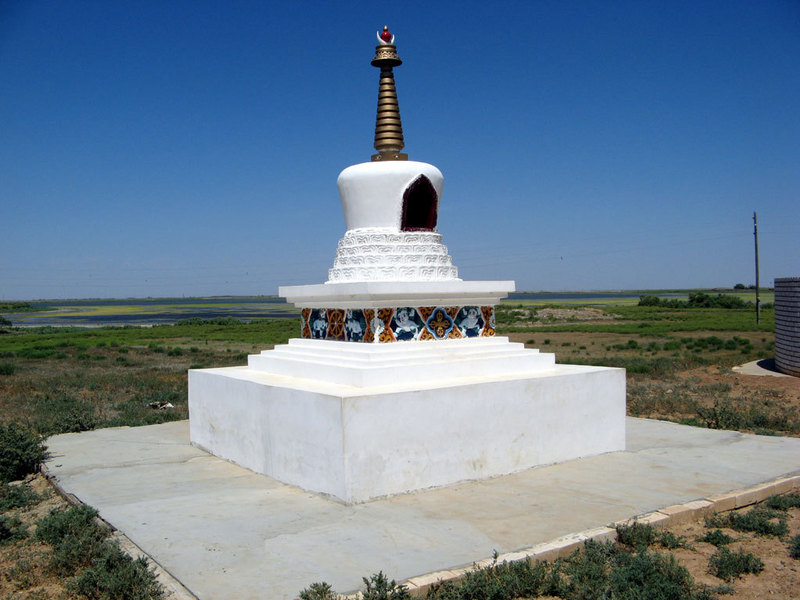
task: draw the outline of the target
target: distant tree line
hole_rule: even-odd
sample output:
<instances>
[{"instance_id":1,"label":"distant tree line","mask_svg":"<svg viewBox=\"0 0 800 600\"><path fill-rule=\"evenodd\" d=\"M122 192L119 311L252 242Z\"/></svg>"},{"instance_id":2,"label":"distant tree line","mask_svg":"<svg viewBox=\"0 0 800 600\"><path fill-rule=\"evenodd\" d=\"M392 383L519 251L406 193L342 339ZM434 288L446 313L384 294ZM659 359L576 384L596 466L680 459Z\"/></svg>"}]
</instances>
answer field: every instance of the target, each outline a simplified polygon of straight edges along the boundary
<instances>
[{"instance_id":1,"label":"distant tree line","mask_svg":"<svg viewBox=\"0 0 800 600\"><path fill-rule=\"evenodd\" d=\"M640 296L638 306L652 306L668 308L707 308L740 309L753 307L753 303L742 299L737 296L718 294L714 296L701 292L690 292L687 300L683 300L668 298L662 298L652 295L648 295ZM768 305L762 304L762 308L768 307Z\"/></svg>"},{"instance_id":2,"label":"distant tree line","mask_svg":"<svg viewBox=\"0 0 800 600\"><path fill-rule=\"evenodd\" d=\"M0 304L0 313L5 312L25 312L35 310L29 302L4 302Z\"/></svg>"}]
</instances>

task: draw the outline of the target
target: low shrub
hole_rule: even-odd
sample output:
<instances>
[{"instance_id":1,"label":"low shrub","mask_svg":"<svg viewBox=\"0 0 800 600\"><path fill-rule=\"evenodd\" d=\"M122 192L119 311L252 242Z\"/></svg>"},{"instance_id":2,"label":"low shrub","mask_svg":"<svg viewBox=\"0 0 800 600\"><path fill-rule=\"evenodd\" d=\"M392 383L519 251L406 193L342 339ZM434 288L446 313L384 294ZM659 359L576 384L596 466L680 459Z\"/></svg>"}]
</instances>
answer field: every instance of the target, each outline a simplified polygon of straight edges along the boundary
<instances>
[{"instance_id":1,"label":"low shrub","mask_svg":"<svg viewBox=\"0 0 800 600\"><path fill-rule=\"evenodd\" d=\"M100 553L103 544L110 533L109 529L96 523L97 511L90 507L83 505L63 510L54 510L37 522L36 539L47 543L54 548L50 560L49 569L58 576L73 576L81 569L90 566L94 557Z\"/></svg>"},{"instance_id":2,"label":"low shrub","mask_svg":"<svg viewBox=\"0 0 800 600\"><path fill-rule=\"evenodd\" d=\"M309 585L309 587L301 591L299 595L299 600L335 600L339 597L328 583L324 582L316 582Z\"/></svg>"},{"instance_id":3,"label":"low shrub","mask_svg":"<svg viewBox=\"0 0 800 600\"><path fill-rule=\"evenodd\" d=\"M7 482L21 479L28 475L37 471L41 465L49 456L42 436L26 427L16 423L0 424L0 482Z\"/></svg>"},{"instance_id":4,"label":"low shrub","mask_svg":"<svg viewBox=\"0 0 800 600\"><path fill-rule=\"evenodd\" d=\"M658 535L658 533L652 525L644 524L635 521L630 525L616 525L617 537L619 543L637 549L649 547L655 543Z\"/></svg>"},{"instance_id":5,"label":"low shrub","mask_svg":"<svg viewBox=\"0 0 800 600\"><path fill-rule=\"evenodd\" d=\"M787 494L783 495L774 495L767 498L765 505L767 508L775 510L786 511L790 508L800 507L800 494Z\"/></svg>"},{"instance_id":6,"label":"low shrub","mask_svg":"<svg viewBox=\"0 0 800 600\"><path fill-rule=\"evenodd\" d=\"M698 417L705 423L706 427L713 429L739 430L747 425L747 419L745 414L731 403L727 398L722 400L715 400L712 407L697 406Z\"/></svg>"},{"instance_id":7,"label":"low shrub","mask_svg":"<svg viewBox=\"0 0 800 600\"><path fill-rule=\"evenodd\" d=\"M37 522L36 539L52 546L53 550L48 567L51 572L62 577L74 577L67 586L71 591L92 600L157 600L163 598L163 590L144 558L134 559L122 551L117 542L109 539L110 529L97 520L97 511L88 506L82 505L63 510L54 510Z\"/></svg>"},{"instance_id":8,"label":"low shrub","mask_svg":"<svg viewBox=\"0 0 800 600\"><path fill-rule=\"evenodd\" d=\"M395 580L389 581L382 571L373 575L369 578L362 578L365 588L361 596L363 600L405 600L410 599L410 595L406 586L397 584Z\"/></svg>"},{"instance_id":9,"label":"low shrub","mask_svg":"<svg viewBox=\"0 0 800 600\"><path fill-rule=\"evenodd\" d=\"M99 424L95 415L93 406L84 401L67 396L61 396L54 398L46 397L38 401L35 406L37 417L34 422L36 429L42 434L46 436L92 430Z\"/></svg>"},{"instance_id":10,"label":"low shrub","mask_svg":"<svg viewBox=\"0 0 800 600\"><path fill-rule=\"evenodd\" d=\"M619 525L616 527L619 543L635 549L640 550L656 544L668 549L685 548L691 547L684 536L678 536L667 530L657 529L649 524L643 524L635 521L630 525Z\"/></svg>"},{"instance_id":11,"label":"low shrub","mask_svg":"<svg viewBox=\"0 0 800 600\"><path fill-rule=\"evenodd\" d=\"M672 550L679 548L691 549L693 547L688 542L686 536L679 536L667 530L662 530L656 539L657 543L667 549Z\"/></svg>"},{"instance_id":12,"label":"low shrub","mask_svg":"<svg viewBox=\"0 0 800 600\"><path fill-rule=\"evenodd\" d=\"M725 546L719 548L709 559L709 570L715 576L728 582L744 574L759 574L764 568L764 564L762 560L751 553L747 553L740 549L738 552L732 552Z\"/></svg>"},{"instance_id":13,"label":"low shrub","mask_svg":"<svg viewBox=\"0 0 800 600\"><path fill-rule=\"evenodd\" d=\"M6 376L13 375L16 371L16 365L12 363L0 363L0 375Z\"/></svg>"},{"instance_id":14,"label":"low shrub","mask_svg":"<svg viewBox=\"0 0 800 600\"><path fill-rule=\"evenodd\" d=\"M757 507L745 513L730 513L726 515L715 514L706 519L706 527L726 527L743 532L752 532L758 535L766 535L782 537L788 533L788 527L786 523L786 515L781 512L761 507Z\"/></svg>"},{"instance_id":15,"label":"low shrub","mask_svg":"<svg viewBox=\"0 0 800 600\"><path fill-rule=\"evenodd\" d=\"M796 559L800 559L800 534L790 539L788 549L789 547L789 553L792 558Z\"/></svg>"},{"instance_id":16,"label":"low shrub","mask_svg":"<svg viewBox=\"0 0 800 600\"><path fill-rule=\"evenodd\" d=\"M16 517L11 517L4 515L0 515L0 545L5 545L26 538L28 534L25 525Z\"/></svg>"},{"instance_id":17,"label":"low shrub","mask_svg":"<svg viewBox=\"0 0 800 600\"><path fill-rule=\"evenodd\" d=\"M552 578L552 589L547 591L553 595L582 598L595 591L605 590L608 586L608 578L616 551L612 542L603 543L590 540L585 544L584 548L574 551L567 559L562 569L556 568L556 572L561 571L565 577L562 581Z\"/></svg>"},{"instance_id":18,"label":"low shrub","mask_svg":"<svg viewBox=\"0 0 800 600\"><path fill-rule=\"evenodd\" d=\"M120 549L116 543L106 543L99 555L94 558L90 567L70 582L69 589L91 600L156 600L164 597L164 589L157 581L153 571L143 557L134 559Z\"/></svg>"},{"instance_id":19,"label":"low shrub","mask_svg":"<svg viewBox=\"0 0 800 600\"><path fill-rule=\"evenodd\" d=\"M602 596L589 595L585 598L611 598L622 600L651 599L655 600L688 599L696 598L694 581L687 569L678 563L674 555L646 551L632 554L619 552L615 557L615 565L609 576L609 593Z\"/></svg>"},{"instance_id":20,"label":"low shrub","mask_svg":"<svg viewBox=\"0 0 800 600\"><path fill-rule=\"evenodd\" d=\"M583 548L576 550L566 559L559 559L552 563L523 561L498 563L496 552L494 562L485 568L474 568L457 581L443 582L431 586L426 595L427 600L512 600L545 596L579 600L603 599L628 600L714 600L716 593L730 593L730 586L709 587L696 585L688 570L679 563L672 554L649 551L645 548L632 552L611 542L598 542L588 539ZM405 589L379 573L364 581L366 588L362 595L365 600L389 600L410 597ZM300 593L300 600L334 600L339 598L327 583L314 583ZM637 539L647 527L643 525L635 529Z\"/></svg>"},{"instance_id":21,"label":"low shrub","mask_svg":"<svg viewBox=\"0 0 800 600\"><path fill-rule=\"evenodd\" d=\"M9 485L6 483L0 483L0 511L7 511L35 504L41 500L41 496L35 492L27 485Z\"/></svg>"},{"instance_id":22,"label":"low shrub","mask_svg":"<svg viewBox=\"0 0 800 600\"><path fill-rule=\"evenodd\" d=\"M499 563L495 561L487 567L467 572L459 582L447 582L432 586L428 594L428 598L440 600L465 600L475 598L487 598L510 599L520 597L536 597L548 592L548 567L546 563L531 563L524 561Z\"/></svg>"},{"instance_id":23,"label":"low shrub","mask_svg":"<svg viewBox=\"0 0 800 600\"><path fill-rule=\"evenodd\" d=\"M697 542L704 542L709 543L717 547L720 547L731 543L736 540L732 537L725 534L722 530L717 528L707 532L704 536L697 538Z\"/></svg>"}]
</instances>

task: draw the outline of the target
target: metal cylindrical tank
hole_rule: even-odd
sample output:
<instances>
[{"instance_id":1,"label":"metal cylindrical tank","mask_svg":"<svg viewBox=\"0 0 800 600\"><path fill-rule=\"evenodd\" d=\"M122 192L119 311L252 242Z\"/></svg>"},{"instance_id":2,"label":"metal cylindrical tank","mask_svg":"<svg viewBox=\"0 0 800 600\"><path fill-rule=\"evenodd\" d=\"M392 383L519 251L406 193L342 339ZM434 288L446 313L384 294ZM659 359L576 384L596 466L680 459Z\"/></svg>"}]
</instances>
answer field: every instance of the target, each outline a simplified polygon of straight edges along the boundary
<instances>
[{"instance_id":1,"label":"metal cylindrical tank","mask_svg":"<svg viewBox=\"0 0 800 600\"><path fill-rule=\"evenodd\" d=\"M775 302L775 365L781 371L787 374L800 377L800 277L792 277L790 278L776 278L774 290Z\"/></svg>"}]
</instances>

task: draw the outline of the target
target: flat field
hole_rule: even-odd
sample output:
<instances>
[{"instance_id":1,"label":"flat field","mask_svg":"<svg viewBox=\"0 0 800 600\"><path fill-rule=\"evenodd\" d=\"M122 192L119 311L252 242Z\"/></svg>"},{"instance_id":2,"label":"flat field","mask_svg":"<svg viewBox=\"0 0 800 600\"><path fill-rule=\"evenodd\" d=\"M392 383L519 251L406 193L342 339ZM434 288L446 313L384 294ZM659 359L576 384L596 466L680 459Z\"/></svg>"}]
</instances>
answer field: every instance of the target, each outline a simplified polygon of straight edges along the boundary
<instances>
[{"instance_id":1,"label":"flat field","mask_svg":"<svg viewBox=\"0 0 800 600\"><path fill-rule=\"evenodd\" d=\"M750 376L732 370L736 365L773 358L774 311L764 308L758 325L752 307L735 309L638 306L628 298L565 299L557 303L551 298L516 298L503 303L497 312L498 334L554 354L558 362L626 367L629 415L671 420L700 427L732 429L766 435L800 436L800 378ZM194 319L146 327L0 327L0 423L23 423L43 436L110 426L151 424L187 418L187 368L245 365L247 356L299 335L299 319L260 320L245 322L233 318ZM774 583L775 590L798 589L800 562L788 556L785 539L756 537L748 549L764 558L768 568L761 574L748 574L729 583L708 573L708 558L685 548L670 550L688 568L694 580L711 585L733 585L734 598L756 598ZM5 597L82 597L65 589L66 578L55 577L46 567L47 547L21 539L0 546L0 563L9 575L0 585ZM3 511L31 527L46 509ZM32 483L41 497L53 497L38 480ZM694 544L710 555L714 548ZM678 532L692 537L694 529ZM665 293L664 298L685 298ZM797 533L796 517L792 532Z\"/></svg>"}]
</instances>

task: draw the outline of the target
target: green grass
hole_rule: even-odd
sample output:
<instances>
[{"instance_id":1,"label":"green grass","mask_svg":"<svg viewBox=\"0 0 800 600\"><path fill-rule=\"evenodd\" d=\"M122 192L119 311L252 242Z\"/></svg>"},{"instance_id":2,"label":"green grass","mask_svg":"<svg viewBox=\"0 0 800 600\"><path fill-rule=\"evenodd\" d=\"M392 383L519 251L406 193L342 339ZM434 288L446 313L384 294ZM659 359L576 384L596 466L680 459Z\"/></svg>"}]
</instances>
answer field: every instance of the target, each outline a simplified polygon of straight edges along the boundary
<instances>
[{"instance_id":1,"label":"green grass","mask_svg":"<svg viewBox=\"0 0 800 600\"><path fill-rule=\"evenodd\" d=\"M578 305L593 306L614 306L637 305L641 296L668 296L683 300L688 299L690 293L702 292L711 295L721 294L725 296L737 297L745 301L755 302L755 290L725 289L661 289L657 290L621 290L599 291L613 296L607 298L596 298L580 297L572 299L565 299L558 297L567 294L579 295L592 292L553 292L549 297L547 292L519 292L514 299L503 300L503 304L521 304L527 306L541 307L557 305L562 306ZM761 304L774 302L774 290L770 288L762 288L759 294ZM527 293L536 294L537 298L523 296ZM619 297L613 297L614 292L620 293Z\"/></svg>"},{"instance_id":2,"label":"green grass","mask_svg":"<svg viewBox=\"0 0 800 600\"><path fill-rule=\"evenodd\" d=\"M170 325L159 325L151 327L106 327L96 328L74 327L49 327L15 328L9 333L0 337L0 352L11 353L20 358L51 358L72 348L86 350L99 344L122 346L145 346L151 343L162 344L169 339L190 342L195 345L209 341L224 341L257 344L261 346L285 342L291 337L299 337L300 329L299 319L253 321L248 323L234 320L185 321Z\"/></svg>"},{"instance_id":3,"label":"green grass","mask_svg":"<svg viewBox=\"0 0 800 600\"><path fill-rule=\"evenodd\" d=\"M717 331L735 331L746 332L755 331L774 332L774 310L768 309L762 310L761 325L756 323L754 311L747 309L667 309L659 307L648 307L615 305L602 309L608 314L614 316L615 320L590 323L564 323L552 324L544 323L537 326L517 325L511 310L498 311L497 315L498 329L505 333L538 331L547 332L568 332L637 334L652 336L669 336L676 332Z\"/></svg>"},{"instance_id":4,"label":"green grass","mask_svg":"<svg viewBox=\"0 0 800 600\"><path fill-rule=\"evenodd\" d=\"M221 367L245 364L248 354L297 337L300 329L299 319L243 323L234 319L187 320L176 324L151 327L59 328L16 328L0 337L0 364L12 365L2 370L3 402L0 422L23 422L31 429L44 435L90 430L99 427L149 425L188 417L187 372L190 367Z\"/></svg>"}]
</instances>

